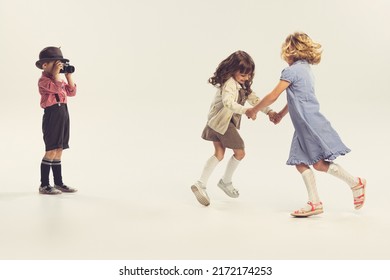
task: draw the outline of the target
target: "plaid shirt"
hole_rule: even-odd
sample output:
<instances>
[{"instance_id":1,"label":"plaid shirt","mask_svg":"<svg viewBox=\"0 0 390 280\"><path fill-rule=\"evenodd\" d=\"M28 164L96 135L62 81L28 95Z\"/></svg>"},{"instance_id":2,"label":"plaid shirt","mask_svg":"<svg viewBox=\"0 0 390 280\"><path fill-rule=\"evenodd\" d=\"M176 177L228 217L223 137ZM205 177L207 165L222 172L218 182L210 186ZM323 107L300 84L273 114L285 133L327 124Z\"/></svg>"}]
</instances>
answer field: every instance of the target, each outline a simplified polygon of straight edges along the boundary
<instances>
[{"instance_id":1,"label":"plaid shirt","mask_svg":"<svg viewBox=\"0 0 390 280\"><path fill-rule=\"evenodd\" d=\"M50 74L43 72L41 77L38 82L39 92L41 96L40 105L42 108L46 108L58 103L67 103L67 96L76 96L76 86L73 88L69 86L66 82L62 81L55 81L51 79ZM59 100L58 102L55 95L58 95Z\"/></svg>"}]
</instances>

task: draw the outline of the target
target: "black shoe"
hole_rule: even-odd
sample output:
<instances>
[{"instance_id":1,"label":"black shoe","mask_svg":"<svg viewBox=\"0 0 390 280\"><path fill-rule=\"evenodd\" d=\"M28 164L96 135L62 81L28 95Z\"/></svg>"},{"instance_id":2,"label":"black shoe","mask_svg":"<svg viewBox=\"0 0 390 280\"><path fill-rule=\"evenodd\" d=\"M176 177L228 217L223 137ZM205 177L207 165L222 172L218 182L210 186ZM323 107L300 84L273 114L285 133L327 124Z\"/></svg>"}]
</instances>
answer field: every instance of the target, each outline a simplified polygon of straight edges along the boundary
<instances>
[{"instance_id":1,"label":"black shoe","mask_svg":"<svg viewBox=\"0 0 390 280\"><path fill-rule=\"evenodd\" d=\"M45 186L40 186L39 188L39 192L40 194L57 195L62 193L61 191L49 185Z\"/></svg>"},{"instance_id":2,"label":"black shoe","mask_svg":"<svg viewBox=\"0 0 390 280\"><path fill-rule=\"evenodd\" d=\"M77 189L73 188L70 187L65 185L64 183L62 186L56 185L54 185L54 188L62 192L68 193L72 193L77 192Z\"/></svg>"}]
</instances>

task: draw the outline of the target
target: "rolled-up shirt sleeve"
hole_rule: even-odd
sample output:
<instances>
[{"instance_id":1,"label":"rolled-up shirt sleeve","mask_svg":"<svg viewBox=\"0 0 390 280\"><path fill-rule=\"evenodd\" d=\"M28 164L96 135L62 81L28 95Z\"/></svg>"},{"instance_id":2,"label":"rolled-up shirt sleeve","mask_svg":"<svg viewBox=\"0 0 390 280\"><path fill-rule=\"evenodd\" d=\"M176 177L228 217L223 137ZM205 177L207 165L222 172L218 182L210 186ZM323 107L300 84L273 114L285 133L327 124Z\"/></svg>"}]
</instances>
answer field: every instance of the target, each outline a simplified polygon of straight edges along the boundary
<instances>
[{"instance_id":1,"label":"rolled-up shirt sleeve","mask_svg":"<svg viewBox=\"0 0 390 280\"><path fill-rule=\"evenodd\" d=\"M76 95L77 90L77 86L76 83L74 87L69 86L71 85L66 84L65 86L65 90L68 97L69 96L71 97Z\"/></svg>"},{"instance_id":2,"label":"rolled-up shirt sleeve","mask_svg":"<svg viewBox=\"0 0 390 280\"><path fill-rule=\"evenodd\" d=\"M60 94L60 93L62 89L62 81L54 81L47 77L41 77L41 78L38 83L39 91L42 95L47 94Z\"/></svg>"},{"instance_id":3,"label":"rolled-up shirt sleeve","mask_svg":"<svg viewBox=\"0 0 390 280\"><path fill-rule=\"evenodd\" d=\"M67 96L71 97L76 95L77 86L72 87L63 81L55 81L51 79L48 76L42 75L38 82L38 86L40 95L41 95L41 99L40 104L42 108L45 108L53 105L57 103L67 103Z\"/></svg>"}]
</instances>

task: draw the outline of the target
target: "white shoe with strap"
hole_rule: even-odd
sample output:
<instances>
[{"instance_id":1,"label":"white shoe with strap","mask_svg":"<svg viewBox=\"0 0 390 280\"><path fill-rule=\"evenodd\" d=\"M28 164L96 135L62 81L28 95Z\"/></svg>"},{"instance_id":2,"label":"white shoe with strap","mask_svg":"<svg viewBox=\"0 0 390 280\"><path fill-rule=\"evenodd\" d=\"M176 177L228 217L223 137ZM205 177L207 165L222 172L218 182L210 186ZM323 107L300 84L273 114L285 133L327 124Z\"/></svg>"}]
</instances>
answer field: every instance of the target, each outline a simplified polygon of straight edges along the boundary
<instances>
[{"instance_id":1,"label":"white shoe with strap","mask_svg":"<svg viewBox=\"0 0 390 280\"><path fill-rule=\"evenodd\" d=\"M211 205L210 204L210 200L208 195L206 191L206 187L200 182L199 181L197 182L191 186L191 189L199 203L205 206Z\"/></svg>"},{"instance_id":2,"label":"white shoe with strap","mask_svg":"<svg viewBox=\"0 0 390 280\"><path fill-rule=\"evenodd\" d=\"M235 198L239 197L239 191L236 189L234 187L231 182L229 183L225 183L221 178L218 184L218 187L224 191L229 197Z\"/></svg>"}]
</instances>

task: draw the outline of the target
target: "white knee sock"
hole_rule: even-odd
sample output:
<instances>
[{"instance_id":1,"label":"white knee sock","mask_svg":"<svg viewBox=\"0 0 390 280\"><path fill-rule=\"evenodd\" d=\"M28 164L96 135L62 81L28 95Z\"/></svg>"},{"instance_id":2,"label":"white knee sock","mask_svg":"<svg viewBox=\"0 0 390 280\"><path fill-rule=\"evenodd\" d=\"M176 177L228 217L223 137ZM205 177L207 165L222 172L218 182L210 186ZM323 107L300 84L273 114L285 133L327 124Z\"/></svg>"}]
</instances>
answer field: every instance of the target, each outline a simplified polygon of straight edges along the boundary
<instances>
[{"instance_id":1,"label":"white knee sock","mask_svg":"<svg viewBox=\"0 0 390 280\"><path fill-rule=\"evenodd\" d=\"M235 158L234 155L230 158L230 159L226 167L226 168L225 172L222 178L223 182L226 183L231 183L233 174L237 168L240 162L240 161Z\"/></svg>"},{"instance_id":2,"label":"white knee sock","mask_svg":"<svg viewBox=\"0 0 390 280\"><path fill-rule=\"evenodd\" d=\"M331 163L327 172L328 173L344 181L351 187L353 187L357 185L359 181L358 182L358 178L354 177L351 175L339 165L334 163Z\"/></svg>"},{"instance_id":3,"label":"white knee sock","mask_svg":"<svg viewBox=\"0 0 390 280\"><path fill-rule=\"evenodd\" d=\"M339 165L334 163L331 163L327 172L328 173L346 182L350 187L351 188L357 185L359 182L358 178L353 176L350 174ZM363 193L361 189L353 191L354 195L354 196L358 196L362 194Z\"/></svg>"},{"instance_id":4,"label":"white knee sock","mask_svg":"<svg viewBox=\"0 0 390 280\"><path fill-rule=\"evenodd\" d=\"M301 173L307 189L308 194L308 198L310 202L316 203L320 202L319 196L318 195L314 173L311 169L308 169Z\"/></svg>"},{"instance_id":5,"label":"white knee sock","mask_svg":"<svg viewBox=\"0 0 390 280\"><path fill-rule=\"evenodd\" d=\"M213 171L220 161L213 155L213 156L208 159L203 169L201 176L199 180L204 187L206 187L208 180Z\"/></svg>"}]
</instances>

